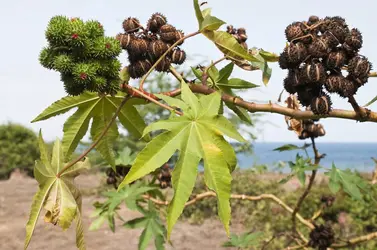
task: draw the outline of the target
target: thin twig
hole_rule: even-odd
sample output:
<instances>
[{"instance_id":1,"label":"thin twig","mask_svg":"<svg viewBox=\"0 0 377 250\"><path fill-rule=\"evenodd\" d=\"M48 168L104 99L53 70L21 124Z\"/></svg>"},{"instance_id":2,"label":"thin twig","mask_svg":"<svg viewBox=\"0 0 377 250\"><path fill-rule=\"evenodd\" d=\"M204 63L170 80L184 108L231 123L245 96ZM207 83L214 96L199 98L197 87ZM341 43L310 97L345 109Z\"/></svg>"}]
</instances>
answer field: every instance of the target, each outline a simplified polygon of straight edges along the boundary
<instances>
[{"instance_id":1,"label":"thin twig","mask_svg":"<svg viewBox=\"0 0 377 250\"><path fill-rule=\"evenodd\" d=\"M317 170L315 170L317 169L313 170L307 187L304 192L299 199L296 205L292 214L292 230L293 232L297 232L296 227L296 212L297 214L303 202L309 193L312 187L316 176ZM322 157L319 153L316 147L315 141L314 137L311 137L313 150L314 151L315 159L315 164L317 167Z\"/></svg>"},{"instance_id":2,"label":"thin twig","mask_svg":"<svg viewBox=\"0 0 377 250\"><path fill-rule=\"evenodd\" d=\"M139 89L143 91L143 86L147 78L150 74L155 68L163 59L170 51L180 43L185 40L201 33L200 31L196 31L196 32L191 33L183 37L170 46L167 51L160 56L160 57L153 65L148 71L142 78L139 84Z\"/></svg>"},{"instance_id":3,"label":"thin twig","mask_svg":"<svg viewBox=\"0 0 377 250\"><path fill-rule=\"evenodd\" d=\"M112 117L110 121L97 139L92 145L79 156L74 160L70 162L65 166L59 172L56 176L58 178L67 170L74 165L84 158L91 150L95 148L100 141L105 135L110 128L112 124L113 124L121 110L126 103L129 99L129 96L124 97L124 98Z\"/></svg>"},{"instance_id":4,"label":"thin twig","mask_svg":"<svg viewBox=\"0 0 377 250\"><path fill-rule=\"evenodd\" d=\"M231 194L231 199L238 199L254 201L267 200L271 200L275 202L281 206L283 208L290 213L293 213L293 209L286 204L280 199L274 195L272 194L262 194L258 196L250 196L242 194ZM205 198L212 197L216 197L216 193L215 193L211 191L207 191L209 192L204 192L200 194L198 194L192 199L187 202L186 202L185 206L189 206L194 204L199 201ZM146 199L150 200L157 205L161 205L165 206L169 205L169 202L156 199L147 195L143 195L143 198ZM308 221L303 218L300 214L296 213L296 216L299 221L306 226L311 229L314 229L314 225Z\"/></svg>"},{"instance_id":5,"label":"thin twig","mask_svg":"<svg viewBox=\"0 0 377 250\"><path fill-rule=\"evenodd\" d=\"M332 244L331 247L332 248L336 249L349 247L355 245L377 238L377 232L374 232L369 234L357 237L350 239L345 243Z\"/></svg>"}]
</instances>

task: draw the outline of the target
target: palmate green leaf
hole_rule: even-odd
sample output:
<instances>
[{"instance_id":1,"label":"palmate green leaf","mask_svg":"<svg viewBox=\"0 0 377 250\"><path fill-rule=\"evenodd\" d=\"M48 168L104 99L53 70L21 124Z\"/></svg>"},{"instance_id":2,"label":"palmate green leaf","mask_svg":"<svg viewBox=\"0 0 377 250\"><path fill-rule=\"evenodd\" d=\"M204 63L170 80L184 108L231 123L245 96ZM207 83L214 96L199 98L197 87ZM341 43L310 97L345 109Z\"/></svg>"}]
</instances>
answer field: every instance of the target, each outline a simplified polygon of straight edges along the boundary
<instances>
[{"instance_id":1,"label":"palmate green leaf","mask_svg":"<svg viewBox=\"0 0 377 250\"><path fill-rule=\"evenodd\" d=\"M212 8L211 10L211 8L207 8L202 10L202 14L203 18L204 18L211 15Z\"/></svg>"},{"instance_id":2,"label":"palmate green leaf","mask_svg":"<svg viewBox=\"0 0 377 250\"><path fill-rule=\"evenodd\" d=\"M348 194L353 198L357 200L362 200L362 193L366 193L370 192L370 184L365 180L363 178L352 172L339 169L333 164L332 169L325 173L329 178L329 188L333 193L337 193L341 188Z\"/></svg>"},{"instance_id":3,"label":"palmate green leaf","mask_svg":"<svg viewBox=\"0 0 377 250\"><path fill-rule=\"evenodd\" d=\"M201 96L199 100L191 91L186 83L182 82L182 99L189 108L181 117L173 117L164 121L159 121L150 125L145 129L144 134L158 130L166 130L154 138L153 138L137 156L133 165L128 174L119 186L119 189L153 171L164 164L177 151L179 151L179 160L173 174L173 186L175 193L173 200L168 209L168 231L170 235L172 229L179 216L183 212L184 205L192 191L197 172L198 163L202 158L204 161L205 177L208 187L216 192L218 196L219 216L229 234L230 205L229 207L230 187L231 179L230 170L234 168L236 159L234 151L229 144L223 137L225 135L240 141L244 141L241 135L235 130L233 126L226 118L219 114L221 98L220 94L216 92L206 96Z\"/></svg>"},{"instance_id":4,"label":"palmate green leaf","mask_svg":"<svg viewBox=\"0 0 377 250\"><path fill-rule=\"evenodd\" d=\"M100 96L95 93L84 92L82 95L73 97L65 97L54 103L40 114L33 122L44 120L54 116L62 114L74 108L77 108L76 112L68 118L64 125L63 148L64 154L66 158L67 162L77 147L80 140L84 137L88 130L91 122L92 122L91 134L95 141L99 136L107 125L121 103L124 97L121 92L114 96ZM133 135L140 138L145 127L145 123L134 106L132 97L123 107L118 116L120 123ZM115 162L114 155L111 144L118 136L118 131L115 123L97 145L96 148L108 163L114 166ZM148 135L144 138L147 142L150 139Z\"/></svg>"},{"instance_id":5,"label":"palmate green leaf","mask_svg":"<svg viewBox=\"0 0 377 250\"><path fill-rule=\"evenodd\" d=\"M78 162L69 169L63 172L59 178L57 174L62 171L65 164L63 151L61 142L56 140L53 147L52 157L50 157L40 131L39 138L39 145L41 153L41 160L36 162L34 170L35 177L39 184L39 189L34 197L29 218L26 227L26 235L24 247L26 249L29 245L38 217L43 207L46 210L45 221L59 226L63 229L69 228L73 220L76 220L76 228L77 236L76 241L78 249L85 249L85 244L83 234L81 218L81 195L79 191L73 184L74 178L80 174L85 169L89 169L89 159Z\"/></svg>"},{"instance_id":6,"label":"palmate green leaf","mask_svg":"<svg viewBox=\"0 0 377 250\"><path fill-rule=\"evenodd\" d=\"M146 249L149 243L154 236L155 240L155 245L156 249L164 249L163 246L165 242L166 235L166 231L160 219L159 214L150 200L148 203L148 210L139 207L139 211L144 215L144 217L140 217L126 222L123 226L130 229L139 228L144 228L139 238L138 250L142 250Z\"/></svg>"},{"instance_id":7,"label":"palmate green leaf","mask_svg":"<svg viewBox=\"0 0 377 250\"><path fill-rule=\"evenodd\" d=\"M249 112L245 109L234 104L235 103L229 102L225 102L226 106L230 109L243 121L249 124L253 124L252 123ZM232 95L232 96L236 96L233 92L229 87L221 86L220 89L226 93Z\"/></svg>"},{"instance_id":8,"label":"palmate green leaf","mask_svg":"<svg viewBox=\"0 0 377 250\"><path fill-rule=\"evenodd\" d=\"M231 236L230 240L224 243L222 247L236 247L242 249L246 249L252 247L258 247L261 242L263 236L263 232L259 232L249 233L247 232L240 235L240 236L233 234Z\"/></svg>"}]
</instances>

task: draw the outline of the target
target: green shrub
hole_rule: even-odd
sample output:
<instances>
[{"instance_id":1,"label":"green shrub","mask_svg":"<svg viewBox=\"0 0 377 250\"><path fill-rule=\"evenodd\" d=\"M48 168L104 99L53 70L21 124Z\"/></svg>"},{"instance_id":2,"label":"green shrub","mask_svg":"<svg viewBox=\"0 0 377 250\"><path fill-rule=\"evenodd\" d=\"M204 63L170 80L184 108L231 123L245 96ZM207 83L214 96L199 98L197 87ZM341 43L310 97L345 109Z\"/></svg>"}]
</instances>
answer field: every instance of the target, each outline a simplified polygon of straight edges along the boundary
<instances>
[{"instance_id":1,"label":"green shrub","mask_svg":"<svg viewBox=\"0 0 377 250\"><path fill-rule=\"evenodd\" d=\"M5 179L9 178L10 173L16 168L26 171L28 174L32 176L34 161L39 158L38 142L36 134L31 130L21 125L10 123L6 124L0 125L0 179Z\"/></svg>"}]
</instances>

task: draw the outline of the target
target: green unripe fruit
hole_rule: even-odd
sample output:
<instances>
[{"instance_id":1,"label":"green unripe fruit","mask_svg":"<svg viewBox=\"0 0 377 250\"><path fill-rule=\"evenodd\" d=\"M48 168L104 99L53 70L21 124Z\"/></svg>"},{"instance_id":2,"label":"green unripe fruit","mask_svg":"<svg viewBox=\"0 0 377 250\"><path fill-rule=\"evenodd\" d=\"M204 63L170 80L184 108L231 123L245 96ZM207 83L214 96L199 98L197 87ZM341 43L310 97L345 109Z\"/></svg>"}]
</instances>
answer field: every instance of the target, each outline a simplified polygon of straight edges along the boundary
<instances>
[{"instance_id":1,"label":"green unripe fruit","mask_svg":"<svg viewBox=\"0 0 377 250\"><path fill-rule=\"evenodd\" d=\"M93 46L91 50L91 56L95 58L102 59L107 59L112 58L118 56L121 52L121 47L119 41L112 37L100 37L95 40Z\"/></svg>"},{"instance_id":2,"label":"green unripe fruit","mask_svg":"<svg viewBox=\"0 0 377 250\"><path fill-rule=\"evenodd\" d=\"M56 70L62 73L71 73L74 65L74 63L71 57L63 54L64 55L59 55L55 57L53 65L55 70Z\"/></svg>"},{"instance_id":3,"label":"green unripe fruit","mask_svg":"<svg viewBox=\"0 0 377 250\"><path fill-rule=\"evenodd\" d=\"M115 79L110 79L108 82L106 89L106 91L105 91L107 94L114 95L120 90L120 84L121 80L118 78L113 78Z\"/></svg>"},{"instance_id":4,"label":"green unripe fruit","mask_svg":"<svg viewBox=\"0 0 377 250\"><path fill-rule=\"evenodd\" d=\"M86 89L93 92L102 92L102 90L106 88L107 82L106 78L101 76L95 76L90 83L87 84Z\"/></svg>"},{"instance_id":5,"label":"green unripe fruit","mask_svg":"<svg viewBox=\"0 0 377 250\"><path fill-rule=\"evenodd\" d=\"M79 63L75 65L74 64L73 70L72 72L74 81L79 84L89 84L93 79L96 75L97 68L95 64L91 63Z\"/></svg>"},{"instance_id":6,"label":"green unripe fruit","mask_svg":"<svg viewBox=\"0 0 377 250\"><path fill-rule=\"evenodd\" d=\"M70 74L61 74L61 81L63 81L65 90L69 95L76 96L82 94L85 90L85 84L79 84L75 81L73 76Z\"/></svg>"},{"instance_id":7,"label":"green unripe fruit","mask_svg":"<svg viewBox=\"0 0 377 250\"><path fill-rule=\"evenodd\" d=\"M88 32L90 38L94 39L99 37L103 37L104 35L104 29L101 23L95 20L90 20L85 23L85 26Z\"/></svg>"},{"instance_id":8,"label":"green unripe fruit","mask_svg":"<svg viewBox=\"0 0 377 250\"><path fill-rule=\"evenodd\" d=\"M48 69L53 69L54 67L54 60L56 56L56 53L51 49L52 48L46 47L42 49L39 55L39 61L42 66Z\"/></svg>"},{"instance_id":9,"label":"green unripe fruit","mask_svg":"<svg viewBox=\"0 0 377 250\"><path fill-rule=\"evenodd\" d=\"M70 21L67 17L58 15L60 16L55 16L50 19L47 29L45 33L46 38L50 43L51 45L56 46L63 46L67 45L67 40L71 34L70 35L71 25Z\"/></svg>"},{"instance_id":10,"label":"green unripe fruit","mask_svg":"<svg viewBox=\"0 0 377 250\"><path fill-rule=\"evenodd\" d=\"M117 59L110 59L106 60L103 60L99 62L99 64L98 73L101 75L112 78L118 76L120 71L121 65L120 61Z\"/></svg>"},{"instance_id":11,"label":"green unripe fruit","mask_svg":"<svg viewBox=\"0 0 377 250\"><path fill-rule=\"evenodd\" d=\"M80 19L76 18L72 18L70 21L70 34L67 40L69 46L72 47L80 47L84 46L85 42L89 37L89 31L86 26L84 22Z\"/></svg>"}]
</instances>

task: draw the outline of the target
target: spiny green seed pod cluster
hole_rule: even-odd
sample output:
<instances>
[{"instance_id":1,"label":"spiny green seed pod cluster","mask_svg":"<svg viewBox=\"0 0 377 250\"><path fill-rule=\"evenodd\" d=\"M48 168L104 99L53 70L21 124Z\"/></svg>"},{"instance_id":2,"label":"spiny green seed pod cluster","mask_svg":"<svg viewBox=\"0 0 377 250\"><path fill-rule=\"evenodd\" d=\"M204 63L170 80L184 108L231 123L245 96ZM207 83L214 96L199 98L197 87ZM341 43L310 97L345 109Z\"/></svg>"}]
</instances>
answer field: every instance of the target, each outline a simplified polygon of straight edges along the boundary
<instances>
[{"instance_id":1,"label":"spiny green seed pod cluster","mask_svg":"<svg viewBox=\"0 0 377 250\"><path fill-rule=\"evenodd\" d=\"M331 110L331 97L325 93L324 86L328 93L335 93L344 98L350 97L356 94L357 90L368 81L368 76L372 67L367 58L359 54L363 41L362 36L359 30L355 28L350 29L344 18L338 16L321 19L316 16L310 16L308 21L294 22L286 27L285 33L288 43L279 57L279 64L282 69L288 69L288 74L284 81L284 88L289 94L298 94L298 99L303 106L310 107L313 112L317 114L328 114ZM344 68L348 71L348 75L343 75Z\"/></svg>"},{"instance_id":2,"label":"spiny green seed pod cluster","mask_svg":"<svg viewBox=\"0 0 377 250\"><path fill-rule=\"evenodd\" d=\"M45 33L49 45L41 50L39 57L40 63L46 68L55 70L61 73L61 79L64 83L66 92L70 95L79 95L85 91L97 92L107 94L115 94L119 88L119 71L122 65L117 58L121 52L121 48L118 41L114 38L105 36L103 27L99 21L91 20L85 22L78 18L70 18L63 16L53 16L50 20Z\"/></svg>"},{"instance_id":3,"label":"spiny green seed pod cluster","mask_svg":"<svg viewBox=\"0 0 377 250\"><path fill-rule=\"evenodd\" d=\"M137 18L131 17L124 20L123 25L124 33L117 34L116 38L119 42L122 48L127 51L129 64L127 67L128 72L131 78L140 78L148 72L156 61L175 43L179 40L184 37L184 33L168 23L166 17L159 13L154 13L148 21L146 28L142 26ZM167 72L171 64L182 64L186 58L186 52L179 47L184 42L182 41L169 53L159 62L155 69L159 72Z\"/></svg>"}]
</instances>

